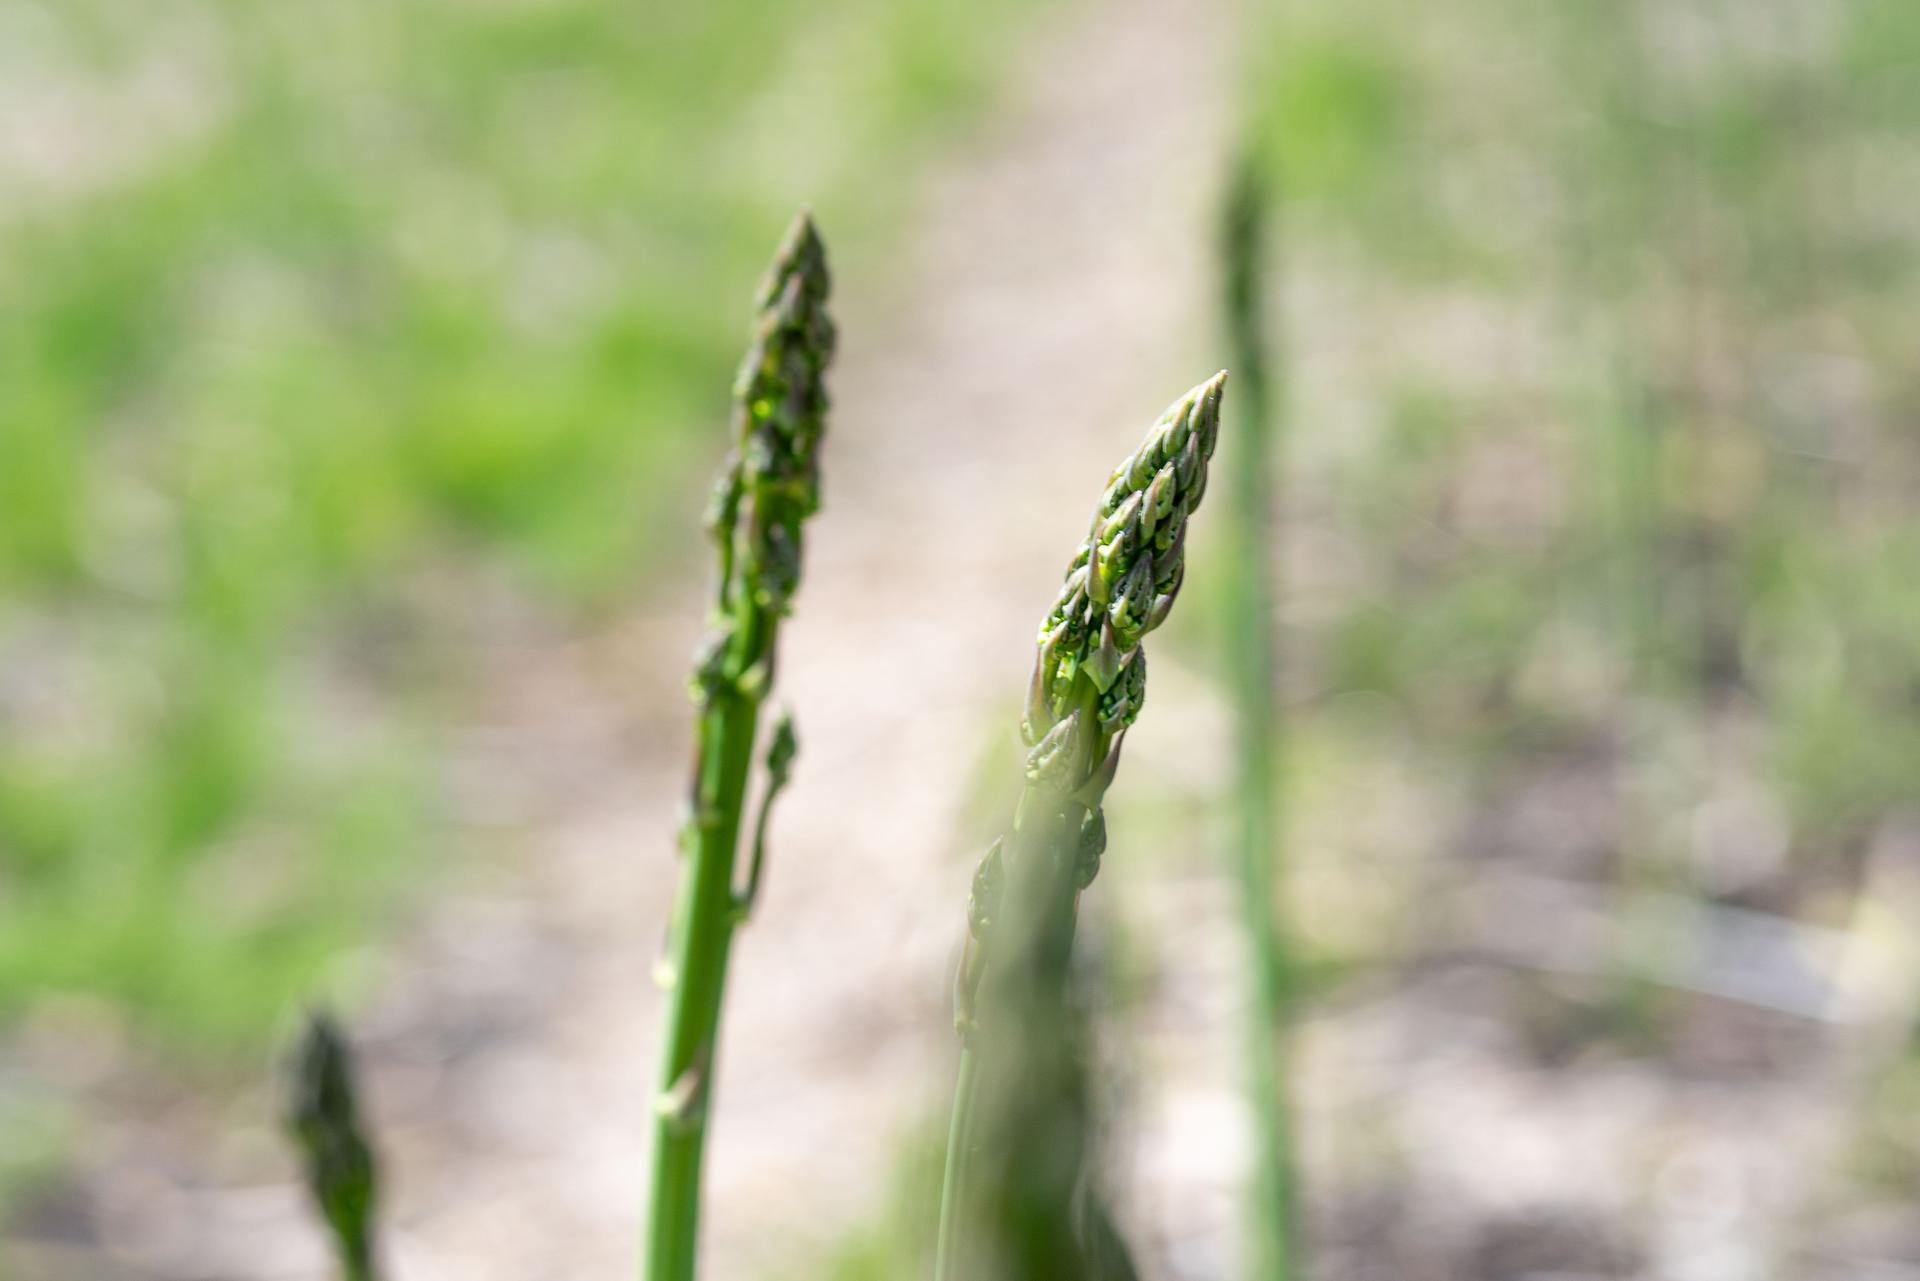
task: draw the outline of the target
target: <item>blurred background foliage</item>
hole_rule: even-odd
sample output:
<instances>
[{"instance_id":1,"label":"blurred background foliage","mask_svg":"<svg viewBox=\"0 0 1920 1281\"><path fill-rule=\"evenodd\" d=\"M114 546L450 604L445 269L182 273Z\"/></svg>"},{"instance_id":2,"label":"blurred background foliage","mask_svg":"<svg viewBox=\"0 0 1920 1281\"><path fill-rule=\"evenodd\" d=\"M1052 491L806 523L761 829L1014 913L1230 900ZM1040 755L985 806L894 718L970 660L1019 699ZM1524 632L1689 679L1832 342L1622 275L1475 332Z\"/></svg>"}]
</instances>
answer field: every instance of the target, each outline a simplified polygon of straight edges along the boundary
<instances>
[{"instance_id":1,"label":"blurred background foliage","mask_svg":"<svg viewBox=\"0 0 1920 1281\"><path fill-rule=\"evenodd\" d=\"M1866 975L1910 966L1920 813L1920 600L1915 573L1920 387L1913 302L1920 226L1900 211L1920 171L1920 9L1891 0L1779 3L1476 0L1466 7L1309 0L1273 6L1249 93L1256 144L1278 187L1288 451L1285 613L1296 917L1327 974L1464 973L1490 956L1520 963L1501 997L1543 1065L1630 1058L1674 1077L1757 1081L1811 1069L1772 1017L1883 1028L1894 1052L1877 1058L1880 1031L1841 1035L1836 1057L1868 1085L1842 1107L1851 1137L1823 1205L1920 1174L1920 1127L1887 1101L1914 1088L1912 985ZM1548 884L1591 908L1604 925L1593 947L1577 917L1537 906ZM1763 922L1786 923L1775 945L1748 946Z\"/></svg>"},{"instance_id":2,"label":"blurred background foliage","mask_svg":"<svg viewBox=\"0 0 1920 1281\"><path fill-rule=\"evenodd\" d=\"M1690 806L1726 783L1752 782L1776 801L1777 857L1770 868L1673 867L1681 881L1786 908L1795 888L1839 878L1911 803L1920 760L1912 497L1920 474L1911 421L1920 382L1910 362L1916 227L1895 212L1915 172L1920 13L1897 3L1623 5L1595 0L1545 6L1491 0L1441 14L1389 3L1285 5L1254 83L1258 135L1283 197L1286 244L1299 271L1288 284L1298 520L1335 555L1300 553L1291 624L1299 698L1362 692L1387 699L1440 769L1469 768L1489 787L1600 747L1622 764L1651 761ZM1641 839L1680 859L1682 835L1647 831Z\"/></svg>"},{"instance_id":3,"label":"blurred background foliage","mask_svg":"<svg viewBox=\"0 0 1920 1281\"><path fill-rule=\"evenodd\" d=\"M257 1050L276 1016L437 873L431 775L438 729L463 706L462 646L504 594L583 627L698 564L697 513L757 270L795 203L816 201L847 272L878 276L926 145L974 116L1027 17L1014 0L644 3L0 0L0 311L0 1018L75 992L123 1006L153 1040L199 1058ZM1680 1058L1694 952L1664 926L1676 900L1844 929L1875 903L1876 872L1920 845L1920 555L1915 183L1920 180L1920 7L1907 0L1292 1L1250 9L1245 124L1273 181L1286 471L1282 604L1295 917L1329 975L1455 946L1462 914L1435 888L1510 868L1619 895L1603 983L1537 1031L1543 1057L1611 1038ZM1861 1169L1891 1185L1920 1176L1919 1073L1907 1062L1877 1080L1861 1126ZM844 1275L894 1275L886 1232L847 1245ZM1191 656L1215 611L1192 608L1169 629ZM1794 1004L1757 978L1742 999Z\"/></svg>"},{"instance_id":4,"label":"blurred background foliage","mask_svg":"<svg viewBox=\"0 0 1920 1281\"><path fill-rule=\"evenodd\" d=\"M84 992L123 1002L154 1034L202 1054L251 1046L343 947L379 936L383 914L434 856L422 783L438 717L460 700L457 641L489 582L580 619L693 568L695 497L722 439L727 389L765 251L801 199L815 200L857 263L876 260L916 152L992 83L993 42L1019 6L930 0L791 6L732 0L696 4L181 3L0 2L0 104L12 118L0 164L0 729L0 1011L17 1014L37 992Z\"/></svg>"}]
</instances>

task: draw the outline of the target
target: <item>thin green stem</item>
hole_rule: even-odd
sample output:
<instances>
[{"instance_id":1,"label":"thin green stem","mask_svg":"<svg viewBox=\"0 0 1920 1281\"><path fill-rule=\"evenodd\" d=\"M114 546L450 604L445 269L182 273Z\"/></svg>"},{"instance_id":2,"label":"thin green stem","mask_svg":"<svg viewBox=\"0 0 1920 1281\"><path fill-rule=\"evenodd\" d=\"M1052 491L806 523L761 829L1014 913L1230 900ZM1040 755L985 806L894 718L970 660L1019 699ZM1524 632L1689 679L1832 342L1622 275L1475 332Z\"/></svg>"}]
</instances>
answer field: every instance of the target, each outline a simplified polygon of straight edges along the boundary
<instances>
[{"instance_id":1,"label":"thin green stem","mask_svg":"<svg viewBox=\"0 0 1920 1281\"><path fill-rule=\"evenodd\" d=\"M645 1275L652 1281L689 1281L695 1275L702 1159L730 943L736 920L733 869L760 701L744 694L723 694L701 719L700 797L695 802L691 866L682 884L672 928L672 945L665 976L670 985L667 1024L655 1111L650 1222Z\"/></svg>"},{"instance_id":2,"label":"thin green stem","mask_svg":"<svg viewBox=\"0 0 1920 1281\"><path fill-rule=\"evenodd\" d=\"M1081 1101L1070 1039L1067 980L1077 892L1071 880L1083 806L1029 785L1016 815L1010 884L992 909L993 971L975 974L979 1003L991 1007L991 1028L970 1030L961 1054L946 1156L935 1264L935 1281L964 1281L990 1265L1022 1278L1057 1275L1078 1248L1069 1207L1080 1169L1085 1130L1066 1119ZM990 1223L980 1224L972 1166L983 1142L992 1151ZM1022 1158L1022 1140L1044 1129L1048 1158L1073 1149L1051 1174L1040 1174ZM987 1133L978 1133L975 1118L983 1089L991 1094ZM987 1228L986 1238L969 1252L968 1228ZM993 1077L983 1087L984 1067Z\"/></svg>"},{"instance_id":3,"label":"thin green stem","mask_svg":"<svg viewBox=\"0 0 1920 1281\"><path fill-rule=\"evenodd\" d=\"M961 1203L972 1147L972 1119L977 1090L978 1063L971 1049L963 1048L960 1058L945 1161L936 1250L935 1281L953 1281L958 1274L958 1239L961 1217Z\"/></svg>"},{"instance_id":4,"label":"thin green stem","mask_svg":"<svg viewBox=\"0 0 1920 1281\"><path fill-rule=\"evenodd\" d=\"M1259 169L1249 156L1238 169L1226 202L1222 246L1225 319L1238 379L1237 428L1228 434L1236 455L1232 500L1233 580L1228 591L1232 678L1238 712L1237 834L1233 866L1239 881L1242 928L1252 960L1253 980L1245 1032L1248 1082L1256 1123L1251 1276L1276 1281L1295 1276L1296 1184L1287 1091L1292 962L1274 902L1279 847L1274 789L1278 749L1278 716L1274 694L1276 665L1271 630L1272 454L1267 352L1261 311L1267 205Z\"/></svg>"}]
</instances>

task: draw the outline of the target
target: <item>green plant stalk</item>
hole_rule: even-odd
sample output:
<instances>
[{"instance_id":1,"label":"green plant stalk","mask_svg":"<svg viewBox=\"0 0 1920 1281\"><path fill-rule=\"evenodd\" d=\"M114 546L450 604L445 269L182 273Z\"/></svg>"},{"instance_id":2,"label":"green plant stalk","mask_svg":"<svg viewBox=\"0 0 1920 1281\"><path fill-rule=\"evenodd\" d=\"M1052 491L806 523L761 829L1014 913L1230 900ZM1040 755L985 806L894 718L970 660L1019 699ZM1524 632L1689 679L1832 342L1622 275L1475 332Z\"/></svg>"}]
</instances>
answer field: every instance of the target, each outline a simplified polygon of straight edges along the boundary
<instances>
[{"instance_id":1,"label":"green plant stalk","mask_svg":"<svg viewBox=\"0 0 1920 1281\"><path fill-rule=\"evenodd\" d=\"M360 1122L351 1051L344 1035L325 1012L311 1012L292 1062L288 1126L303 1157L303 1171L309 1192L329 1229L345 1281L379 1281L374 1228L378 1199L378 1165Z\"/></svg>"},{"instance_id":2,"label":"green plant stalk","mask_svg":"<svg viewBox=\"0 0 1920 1281\"><path fill-rule=\"evenodd\" d=\"M1205 493L1225 374L1187 392L1159 418L1139 448L1112 474L1057 599L1042 625L1023 726L1027 782L1008 840L995 841L975 872L968 913L968 938L955 986L956 1022L962 1042L935 1264L938 1281L985 1276L997 1281L1087 1281L1136 1275L1123 1244L1092 1190L1084 1169L1090 1110L1068 993L1077 897L1094 880L1107 842L1102 800L1117 771L1122 744L1145 699L1145 635L1164 621L1184 580L1186 521ZM984 1153L996 1162L989 1179L974 1169Z\"/></svg>"},{"instance_id":3,"label":"green plant stalk","mask_svg":"<svg viewBox=\"0 0 1920 1281\"><path fill-rule=\"evenodd\" d=\"M1247 1083L1255 1124L1255 1163L1250 1221L1251 1275L1264 1281L1284 1281L1296 1274L1297 1184L1287 1092L1293 963L1274 902L1280 850L1274 790L1278 750L1278 715L1274 694L1276 668L1271 626L1272 430L1267 347L1261 310L1267 200L1261 172L1250 154L1238 165L1225 201L1222 231L1223 306L1228 342L1236 370L1238 427L1235 431L1227 631L1237 716L1238 777L1234 870L1238 878L1242 926L1253 968L1245 1038Z\"/></svg>"},{"instance_id":4,"label":"green plant stalk","mask_svg":"<svg viewBox=\"0 0 1920 1281\"><path fill-rule=\"evenodd\" d=\"M1017 967L1030 982L1000 1004L1003 1020L1016 1025L1062 1007L1065 999L1066 966L1045 964L1048 952L1070 956L1075 923L1073 909L1077 887L1061 881L1075 867L1077 850L1068 847L1065 834L1077 832L1085 807L1061 800L1029 782L1015 811L1014 846L1023 852L1014 861L1029 872L1020 897L1026 910L1005 921L999 911L1007 896L1003 885L1002 842L994 842L976 875L969 906L970 936L956 985L956 1023L962 1042L944 1171L936 1244L935 1281L954 1281L969 1274L963 1232L971 1206L966 1199L976 1142L975 1124L983 1059L975 1043L975 1012L984 976L985 934L991 927L1005 967Z\"/></svg>"},{"instance_id":5,"label":"green plant stalk","mask_svg":"<svg viewBox=\"0 0 1920 1281\"><path fill-rule=\"evenodd\" d=\"M945 1159L936 1243L935 1281L953 1281L954 1270L958 1265L958 1235L963 1213L961 1198L967 1179L972 1138L972 1121L977 1092L978 1062L971 1047L962 1045Z\"/></svg>"},{"instance_id":6,"label":"green plant stalk","mask_svg":"<svg viewBox=\"0 0 1920 1281\"><path fill-rule=\"evenodd\" d=\"M699 710L689 811L680 839L687 866L677 892L667 951L656 977L667 992L655 1117L644 1260L647 1281L691 1281L696 1271L703 1161L729 954L734 931L749 915L762 880L768 808L785 783L796 747L789 720L779 723L766 757L767 782L754 835L747 885L736 889L738 853L761 711L772 689L779 625L800 579L803 522L818 508L818 454L827 405L823 381L835 338L824 307L829 288L823 244L804 212L790 230L760 291L756 332L735 384L734 447L718 479L707 523L719 561L712 633L699 658L692 686Z\"/></svg>"},{"instance_id":7,"label":"green plant stalk","mask_svg":"<svg viewBox=\"0 0 1920 1281\"><path fill-rule=\"evenodd\" d=\"M658 1281L694 1276L708 1098L732 934L737 917L733 891L733 865L761 700L724 695L702 716L698 732L702 746L701 792L715 798L707 820L698 824L699 834L674 915L675 952L670 963L672 976L655 1125L647 1276Z\"/></svg>"}]
</instances>

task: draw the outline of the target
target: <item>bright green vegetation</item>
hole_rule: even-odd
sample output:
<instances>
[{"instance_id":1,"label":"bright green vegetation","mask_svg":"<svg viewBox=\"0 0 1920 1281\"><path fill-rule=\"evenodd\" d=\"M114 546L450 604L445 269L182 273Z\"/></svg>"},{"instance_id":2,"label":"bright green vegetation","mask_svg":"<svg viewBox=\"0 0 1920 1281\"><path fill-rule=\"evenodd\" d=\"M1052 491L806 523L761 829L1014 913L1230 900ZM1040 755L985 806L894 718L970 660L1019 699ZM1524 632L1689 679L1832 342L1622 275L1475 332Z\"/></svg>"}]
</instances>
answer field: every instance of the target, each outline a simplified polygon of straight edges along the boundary
<instances>
[{"instance_id":1,"label":"bright green vegetation","mask_svg":"<svg viewBox=\"0 0 1920 1281\"><path fill-rule=\"evenodd\" d=\"M824 382L837 337L826 307L830 286L825 247L804 212L789 231L759 292L756 332L735 382L734 443L719 476L707 521L718 562L710 632L692 680L697 707L696 749L681 842L684 859L666 955L657 977L666 992L654 1127L644 1276L650 1281L692 1281L697 1266L703 1155L714 1094L725 979L733 931L749 917L762 879L769 810L788 778L798 744L790 716L781 716L767 738L765 784L758 820L748 823L747 796L763 706L774 691L780 625L799 586L803 568L803 524L820 506L820 453L829 405ZM744 874L738 870L742 836L751 844Z\"/></svg>"},{"instance_id":2,"label":"bright green vegetation","mask_svg":"<svg viewBox=\"0 0 1920 1281\"><path fill-rule=\"evenodd\" d=\"M987 87L1014 4L919 0L800 6L741 0L684 5L482 4L437 0L137 5L0 0L0 83L46 85L53 166L0 184L0 779L0 1020L46 990L99 993L136 1011L148 1030L203 1054L256 1044L274 1016L349 947L379 938L387 909L439 852L435 746L459 710L477 600L507 595L565 627L583 627L693 562L684 478L708 464L750 285L779 226L804 197L877 255L900 191L901 160Z\"/></svg>"}]
</instances>

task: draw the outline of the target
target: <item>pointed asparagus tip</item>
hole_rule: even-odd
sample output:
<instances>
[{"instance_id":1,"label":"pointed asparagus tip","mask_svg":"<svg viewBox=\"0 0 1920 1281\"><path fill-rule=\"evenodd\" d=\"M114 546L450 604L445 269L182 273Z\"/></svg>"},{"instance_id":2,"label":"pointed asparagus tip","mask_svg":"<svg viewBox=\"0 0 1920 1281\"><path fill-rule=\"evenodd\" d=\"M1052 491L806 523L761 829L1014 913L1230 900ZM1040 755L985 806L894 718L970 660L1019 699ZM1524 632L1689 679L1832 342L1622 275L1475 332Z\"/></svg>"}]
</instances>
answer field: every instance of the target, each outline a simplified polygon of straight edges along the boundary
<instances>
[{"instance_id":1,"label":"pointed asparagus tip","mask_svg":"<svg viewBox=\"0 0 1920 1281\"><path fill-rule=\"evenodd\" d=\"M1217 435L1221 409L1228 372L1223 369L1190 392L1193 418L1196 430L1202 441L1202 453L1210 457ZM1204 488L1204 474L1199 478L1202 492Z\"/></svg>"},{"instance_id":2,"label":"pointed asparagus tip","mask_svg":"<svg viewBox=\"0 0 1920 1281\"><path fill-rule=\"evenodd\" d=\"M756 307L763 311L779 302L793 277L801 278L800 292L824 299L827 289L828 277L825 245L808 206L802 206L796 213L782 237L756 298Z\"/></svg>"},{"instance_id":3,"label":"pointed asparagus tip","mask_svg":"<svg viewBox=\"0 0 1920 1281\"><path fill-rule=\"evenodd\" d=\"M1192 387L1169 405L1154 427L1153 432L1163 432L1173 428L1175 446L1184 444L1187 424L1194 424L1217 417L1229 371L1222 369L1210 378Z\"/></svg>"},{"instance_id":4,"label":"pointed asparagus tip","mask_svg":"<svg viewBox=\"0 0 1920 1281\"><path fill-rule=\"evenodd\" d=\"M810 205L802 205L797 211L783 239L781 256L794 255L812 259L824 254L824 242L821 236Z\"/></svg>"}]
</instances>

